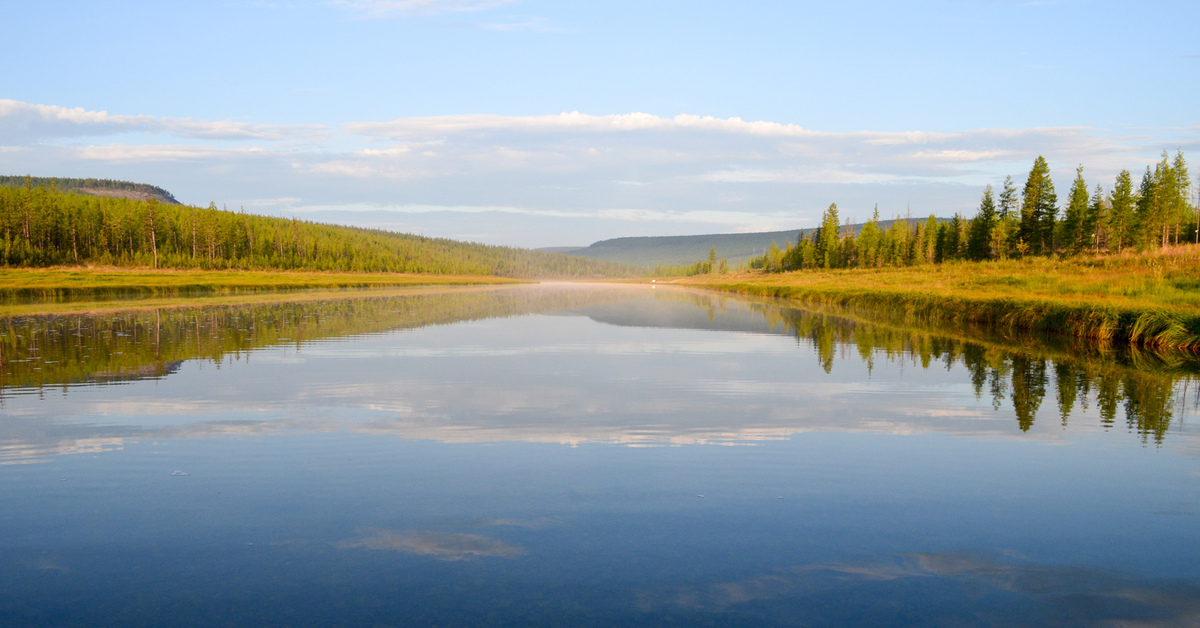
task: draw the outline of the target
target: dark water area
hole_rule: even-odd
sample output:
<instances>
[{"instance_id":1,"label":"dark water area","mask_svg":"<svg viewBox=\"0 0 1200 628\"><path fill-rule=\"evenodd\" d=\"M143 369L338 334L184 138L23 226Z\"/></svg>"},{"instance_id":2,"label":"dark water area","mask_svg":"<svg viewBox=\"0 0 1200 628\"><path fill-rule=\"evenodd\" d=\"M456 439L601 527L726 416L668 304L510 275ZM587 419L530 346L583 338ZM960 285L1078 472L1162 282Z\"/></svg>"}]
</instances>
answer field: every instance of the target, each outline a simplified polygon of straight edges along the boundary
<instances>
[{"instance_id":1,"label":"dark water area","mask_svg":"<svg viewBox=\"0 0 1200 628\"><path fill-rule=\"evenodd\" d=\"M1176 626L1200 624L1200 366L1194 356L1069 345L972 329L929 329L867 322L850 314L807 311L779 302L641 286L543 285L256 305L0 319L0 625L17 626L934 625Z\"/></svg>"}]
</instances>

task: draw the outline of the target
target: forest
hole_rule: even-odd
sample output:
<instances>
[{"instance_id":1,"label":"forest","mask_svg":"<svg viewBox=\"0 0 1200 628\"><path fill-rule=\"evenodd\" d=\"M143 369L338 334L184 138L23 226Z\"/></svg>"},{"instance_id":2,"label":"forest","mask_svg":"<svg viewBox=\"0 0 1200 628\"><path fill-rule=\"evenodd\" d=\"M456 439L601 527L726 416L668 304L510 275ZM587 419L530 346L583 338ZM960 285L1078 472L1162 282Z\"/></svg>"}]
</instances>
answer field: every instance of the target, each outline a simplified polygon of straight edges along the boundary
<instances>
[{"instance_id":1,"label":"forest","mask_svg":"<svg viewBox=\"0 0 1200 628\"><path fill-rule=\"evenodd\" d=\"M1046 159L1037 156L1020 193L1011 177L1006 178L998 195L990 185L984 190L976 215L970 218L957 214L948 220L929 216L925 221L899 217L885 230L880 224L877 207L872 220L856 230L840 220L836 203L824 211L820 226L782 249L773 244L764 255L750 259L750 267L776 272L805 269L868 268L937 264L954 260L992 260L1042 256L1070 256L1085 253L1118 253L1132 249L1140 251L1200 240L1196 207L1190 202L1191 182L1183 152L1177 152L1173 159L1165 150L1159 163L1146 169L1136 189L1130 171L1121 170L1109 192L1098 184L1090 190L1080 165L1061 209ZM714 256L673 273L690 275L720 270Z\"/></svg>"},{"instance_id":2,"label":"forest","mask_svg":"<svg viewBox=\"0 0 1200 628\"><path fill-rule=\"evenodd\" d=\"M0 186L13 187L46 187L63 192L75 192L103 196L121 196L145 200L155 196L161 203L180 204L171 193L160 187L148 184L108 179L82 178L58 178L0 175Z\"/></svg>"},{"instance_id":3,"label":"forest","mask_svg":"<svg viewBox=\"0 0 1200 628\"><path fill-rule=\"evenodd\" d=\"M255 215L219 209L213 203L206 208L164 203L153 197L146 200L81 194L55 189L26 178L20 187L0 186L0 265L14 267L39 267L82 264L183 269L264 269L488 275L507 277L602 277L629 276L635 269L611 262L503 246L494 246L371 229Z\"/></svg>"}]
</instances>

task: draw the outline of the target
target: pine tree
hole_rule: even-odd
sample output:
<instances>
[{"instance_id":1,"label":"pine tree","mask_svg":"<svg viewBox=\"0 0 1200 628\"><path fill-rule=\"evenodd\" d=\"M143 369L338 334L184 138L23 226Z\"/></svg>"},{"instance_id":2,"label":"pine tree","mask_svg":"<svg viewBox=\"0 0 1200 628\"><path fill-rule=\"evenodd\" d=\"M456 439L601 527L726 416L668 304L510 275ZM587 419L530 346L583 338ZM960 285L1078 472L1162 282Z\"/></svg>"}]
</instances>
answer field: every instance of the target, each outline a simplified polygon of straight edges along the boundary
<instances>
[{"instance_id":1,"label":"pine tree","mask_svg":"<svg viewBox=\"0 0 1200 628\"><path fill-rule=\"evenodd\" d=\"M1069 200L1061 226L1061 235L1060 240L1062 248L1066 251L1073 254L1077 253L1085 246L1084 237L1084 224L1088 209L1089 199L1087 185L1082 174L1084 166L1080 165L1077 169L1077 174L1069 193ZM1088 235L1090 241L1090 231Z\"/></svg>"},{"instance_id":2,"label":"pine tree","mask_svg":"<svg viewBox=\"0 0 1200 628\"><path fill-rule=\"evenodd\" d=\"M815 242L817 263L823 268L833 268L836 264L839 255L838 244L838 232L840 224L836 202L831 204L823 215L821 225Z\"/></svg>"},{"instance_id":3,"label":"pine tree","mask_svg":"<svg viewBox=\"0 0 1200 628\"><path fill-rule=\"evenodd\" d=\"M1038 254L1053 251L1053 238L1057 212L1057 198L1049 173L1049 167L1043 156L1037 156L1025 184L1021 209L1021 238L1033 254Z\"/></svg>"},{"instance_id":4,"label":"pine tree","mask_svg":"<svg viewBox=\"0 0 1200 628\"><path fill-rule=\"evenodd\" d=\"M968 239L967 249L969 258L973 260L980 260L991 259L993 255L992 249L993 233L995 229L997 218L997 210L992 186L988 185L985 189L977 215L971 223Z\"/></svg>"},{"instance_id":5,"label":"pine tree","mask_svg":"<svg viewBox=\"0 0 1200 628\"><path fill-rule=\"evenodd\" d=\"M1103 191L1102 187L1097 183L1081 227L1081 234L1084 245L1093 248L1094 252L1099 253L1100 248L1103 244L1106 236L1103 227L1105 225L1107 216Z\"/></svg>"},{"instance_id":6,"label":"pine tree","mask_svg":"<svg viewBox=\"0 0 1200 628\"><path fill-rule=\"evenodd\" d=\"M879 266L879 250L881 233L878 222L878 205L876 204L871 221L864 224L862 229L857 238L857 248L859 256L858 266L863 267L874 267Z\"/></svg>"},{"instance_id":7,"label":"pine tree","mask_svg":"<svg viewBox=\"0 0 1200 628\"><path fill-rule=\"evenodd\" d=\"M1140 247L1147 247L1153 245L1161 235L1159 210L1160 206L1157 197L1158 188L1156 178L1150 167L1147 167L1138 190L1135 206L1136 242Z\"/></svg>"},{"instance_id":8,"label":"pine tree","mask_svg":"<svg viewBox=\"0 0 1200 628\"><path fill-rule=\"evenodd\" d=\"M1107 221L1108 245L1109 249L1119 253L1124 247L1134 243L1136 227L1135 200L1133 189L1131 173L1127 170L1121 170L1116 179L1110 201L1110 208Z\"/></svg>"}]
</instances>

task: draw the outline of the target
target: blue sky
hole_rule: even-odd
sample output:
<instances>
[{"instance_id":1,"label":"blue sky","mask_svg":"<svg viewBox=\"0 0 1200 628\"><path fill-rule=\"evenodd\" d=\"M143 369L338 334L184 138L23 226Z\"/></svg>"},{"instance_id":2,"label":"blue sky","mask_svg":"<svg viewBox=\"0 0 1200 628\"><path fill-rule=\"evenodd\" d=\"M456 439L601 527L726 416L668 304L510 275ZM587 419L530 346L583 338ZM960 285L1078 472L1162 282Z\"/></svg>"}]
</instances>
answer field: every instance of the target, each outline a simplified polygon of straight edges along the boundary
<instances>
[{"instance_id":1,"label":"blue sky","mask_svg":"<svg viewBox=\"0 0 1200 628\"><path fill-rule=\"evenodd\" d=\"M877 202L883 215L971 213L985 184L1023 176L1038 153L1049 159L1061 194L1080 162L1090 182L1109 186L1119 168L1142 169L1165 149L1193 155L1200 144L1200 3L968 0L913 2L555 2L484 0L349 0L312 2L30 2L6 7L0 26L0 50L10 62L0 83L0 172L117 178L161 184L183 201L497 243L536 246L584 244L606 237L794 228L814 224L830 201L853 219L867 218Z\"/></svg>"}]
</instances>

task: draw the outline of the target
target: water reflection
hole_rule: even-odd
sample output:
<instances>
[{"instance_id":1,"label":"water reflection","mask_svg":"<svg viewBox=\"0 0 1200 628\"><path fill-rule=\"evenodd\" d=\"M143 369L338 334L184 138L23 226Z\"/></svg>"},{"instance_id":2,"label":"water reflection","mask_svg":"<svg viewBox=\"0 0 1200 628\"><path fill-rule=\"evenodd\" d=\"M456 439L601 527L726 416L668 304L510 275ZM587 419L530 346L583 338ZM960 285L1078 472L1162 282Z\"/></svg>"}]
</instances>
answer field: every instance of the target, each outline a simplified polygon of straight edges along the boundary
<instances>
[{"instance_id":1,"label":"water reflection","mask_svg":"<svg viewBox=\"0 0 1200 628\"><path fill-rule=\"evenodd\" d=\"M388 530L374 530L361 537L340 542L337 546L348 549L389 550L418 555L433 556L440 560L455 561L484 557L514 558L527 553L523 548L475 534L451 533L435 531L411 532Z\"/></svg>"},{"instance_id":2,"label":"water reflection","mask_svg":"<svg viewBox=\"0 0 1200 628\"><path fill-rule=\"evenodd\" d=\"M1049 339L1007 336L978 329L934 329L869 322L848 312L814 312L775 301L738 299L716 294L640 287L540 286L254 305L0 319L0 403L9 419L0 423L0 460L21 461L53 454L118 450L127 439L192 438L299 431L386 434L448 442L603 442L636 445L749 442L776 439L811 430L1014 435L1012 427L1052 439L1045 407L1057 407L1052 425L1066 431L1075 419L1108 430L1121 422L1144 443L1161 445L1199 396L1192 382L1198 364L1191 355L1064 347ZM124 395L75 397L80 389L144 380L173 381L172 393L133 390ZM395 331L505 318L504 324L450 335L397 335ZM641 329L653 332L610 335L582 329L578 320L602 324L598 329ZM26 398L60 390L57 410ZM956 392L964 385L988 405L975 404ZM232 371L226 376L194 370L205 364ZM779 335L793 336L800 347L779 345ZM120 417L116 424L95 417Z\"/></svg>"},{"instance_id":3,"label":"water reflection","mask_svg":"<svg viewBox=\"0 0 1200 628\"><path fill-rule=\"evenodd\" d=\"M358 336L496 317L508 317L582 307L618 299L622 293L580 285L555 289L447 289L439 292L415 291L413 295L378 297L366 292L355 298L332 296L328 300L181 308L138 309L93 315L81 314L0 318L0 395L58 386L122 382L159 378L175 373L183 360L204 360L219 365L227 360L241 360L252 350L284 344L296 346L325 339Z\"/></svg>"},{"instance_id":4,"label":"water reflection","mask_svg":"<svg viewBox=\"0 0 1200 628\"><path fill-rule=\"evenodd\" d=\"M768 623L843 625L894 625L911 623L915 617L938 618L937 625L1098 625L1181 626L1200 623L1200 583L1194 580L1155 580L1098 567L1041 565L1023 560L1020 556L980 552L908 553L855 562L805 565L776 569L768 573L738 580L642 592L638 601L644 612L682 611L752 615Z\"/></svg>"}]
</instances>

